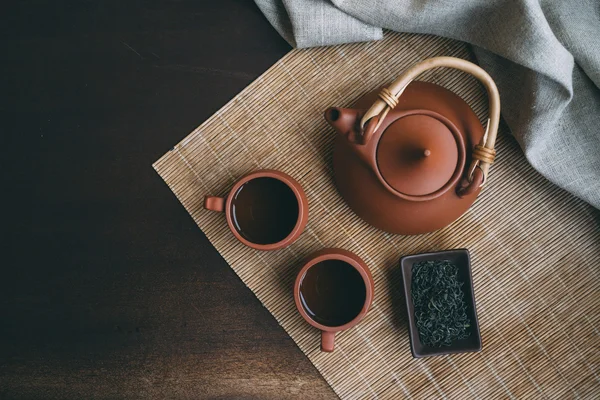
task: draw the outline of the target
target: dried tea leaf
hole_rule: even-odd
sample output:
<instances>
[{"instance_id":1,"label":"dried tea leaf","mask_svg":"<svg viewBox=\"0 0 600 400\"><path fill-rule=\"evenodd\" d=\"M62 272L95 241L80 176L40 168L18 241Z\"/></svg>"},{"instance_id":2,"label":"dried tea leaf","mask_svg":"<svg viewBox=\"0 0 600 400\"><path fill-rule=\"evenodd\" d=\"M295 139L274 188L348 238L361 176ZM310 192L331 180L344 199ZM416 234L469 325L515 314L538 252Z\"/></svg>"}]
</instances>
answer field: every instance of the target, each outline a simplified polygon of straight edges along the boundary
<instances>
[{"instance_id":1,"label":"dried tea leaf","mask_svg":"<svg viewBox=\"0 0 600 400\"><path fill-rule=\"evenodd\" d=\"M470 334L471 323L467 315L462 287L463 283L459 282L457 278L459 268L448 260L441 261L426 261L417 263L412 266L412 279L411 288L414 313L421 343L427 346L435 347L450 346L454 341L467 338Z\"/></svg>"}]
</instances>

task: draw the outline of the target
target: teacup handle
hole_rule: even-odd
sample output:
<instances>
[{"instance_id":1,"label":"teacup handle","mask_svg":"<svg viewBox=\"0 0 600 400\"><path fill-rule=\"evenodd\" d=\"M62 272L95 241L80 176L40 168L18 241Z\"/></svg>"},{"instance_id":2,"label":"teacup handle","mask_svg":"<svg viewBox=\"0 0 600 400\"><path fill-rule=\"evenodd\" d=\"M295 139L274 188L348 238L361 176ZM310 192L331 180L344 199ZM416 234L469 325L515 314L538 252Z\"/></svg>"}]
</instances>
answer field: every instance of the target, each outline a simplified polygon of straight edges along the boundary
<instances>
[{"instance_id":1,"label":"teacup handle","mask_svg":"<svg viewBox=\"0 0 600 400\"><path fill-rule=\"evenodd\" d=\"M212 211L219 212L223 212L225 208L225 198L214 196L206 196L204 200L204 208Z\"/></svg>"},{"instance_id":2,"label":"teacup handle","mask_svg":"<svg viewBox=\"0 0 600 400\"><path fill-rule=\"evenodd\" d=\"M335 332L323 331L321 333L321 351L326 352L333 352L334 350Z\"/></svg>"}]
</instances>

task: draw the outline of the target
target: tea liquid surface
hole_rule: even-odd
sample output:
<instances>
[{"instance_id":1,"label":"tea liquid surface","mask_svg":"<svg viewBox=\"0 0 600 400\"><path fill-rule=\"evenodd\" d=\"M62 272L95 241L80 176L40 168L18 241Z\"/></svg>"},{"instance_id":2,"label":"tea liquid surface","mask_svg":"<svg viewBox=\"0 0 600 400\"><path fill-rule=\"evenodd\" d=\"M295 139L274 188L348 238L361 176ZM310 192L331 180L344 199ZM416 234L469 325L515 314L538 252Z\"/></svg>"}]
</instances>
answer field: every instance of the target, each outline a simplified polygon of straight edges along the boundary
<instances>
[{"instance_id":1,"label":"tea liquid surface","mask_svg":"<svg viewBox=\"0 0 600 400\"><path fill-rule=\"evenodd\" d=\"M266 245L280 242L289 235L297 223L299 212L299 203L292 189L278 179L266 177L261 177L249 181L242 185L234 194L231 213L234 225L240 234L247 240L253 243Z\"/></svg>"},{"instance_id":2,"label":"tea liquid surface","mask_svg":"<svg viewBox=\"0 0 600 400\"><path fill-rule=\"evenodd\" d=\"M300 285L300 298L303 306L308 315L315 321L326 326L334 327L343 325L353 320L360 312L364 305L366 297L366 288L365 283L361 275L352 265L340 260L328 260L319 263L308 269Z\"/></svg>"}]
</instances>

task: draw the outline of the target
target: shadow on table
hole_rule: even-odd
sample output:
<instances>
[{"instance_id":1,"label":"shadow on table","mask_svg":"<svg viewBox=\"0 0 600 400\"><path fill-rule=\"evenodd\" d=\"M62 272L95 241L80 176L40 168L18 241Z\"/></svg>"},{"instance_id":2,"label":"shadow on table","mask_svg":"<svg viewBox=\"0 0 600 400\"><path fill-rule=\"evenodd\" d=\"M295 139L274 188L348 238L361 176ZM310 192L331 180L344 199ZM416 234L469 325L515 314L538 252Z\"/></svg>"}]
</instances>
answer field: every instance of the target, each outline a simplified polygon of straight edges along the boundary
<instances>
[{"instance_id":1,"label":"shadow on table","mask_svg":"<svg viewBox=\"0 0 600 400\"><path fill-rule=\"evenodd\" d=\"M408 325L406 301L403 286L403 280L402 271L398 262L396 262L395 265L388 269L387 276L388 288L392 304L392 321L396 328L399 328L403 333L408 334Z\"/></svg>"}]
</instances>

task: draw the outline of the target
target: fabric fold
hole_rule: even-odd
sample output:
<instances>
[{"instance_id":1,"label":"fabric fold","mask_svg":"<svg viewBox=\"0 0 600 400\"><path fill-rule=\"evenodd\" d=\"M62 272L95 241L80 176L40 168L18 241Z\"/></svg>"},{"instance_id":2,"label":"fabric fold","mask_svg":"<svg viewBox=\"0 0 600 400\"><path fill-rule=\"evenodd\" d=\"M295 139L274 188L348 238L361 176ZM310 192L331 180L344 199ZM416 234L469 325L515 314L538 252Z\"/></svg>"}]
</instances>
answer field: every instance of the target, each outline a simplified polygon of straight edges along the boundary
<instances>
[{"instance_id":1,"label":"fabric fold","mask_svg":"<svg viewBox=\"0 0 600 400\"><path fill-rule=\"evenodd\" d=\"M382 39L382 29L366 23L337 8L330 1L314 0L295 1L291 0L263 0L256 3L276 30L294 47L302 48L377 40Z\"/></svg>"}]
</instances>

